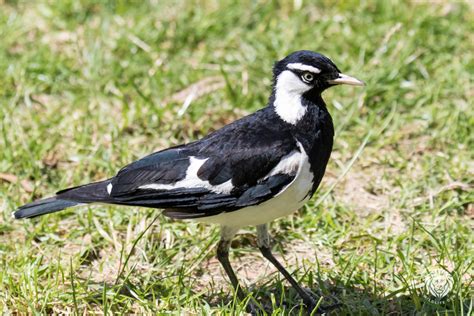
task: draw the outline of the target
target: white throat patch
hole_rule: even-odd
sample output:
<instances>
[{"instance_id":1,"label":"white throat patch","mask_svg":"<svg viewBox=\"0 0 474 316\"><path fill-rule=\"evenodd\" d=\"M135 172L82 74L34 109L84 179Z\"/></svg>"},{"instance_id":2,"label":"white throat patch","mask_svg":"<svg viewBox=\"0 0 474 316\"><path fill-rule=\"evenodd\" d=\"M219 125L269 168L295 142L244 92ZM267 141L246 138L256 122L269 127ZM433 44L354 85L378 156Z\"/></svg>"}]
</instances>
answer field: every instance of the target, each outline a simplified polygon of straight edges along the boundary
<instances>
[{"instance_id":1,"label":"white throat patch","mask_svg":"<svg viewBox=\"0 0 474 316\"><path fill-rule=\"evenodd\" d=\"M278 75L275 90L275 99L274 104L276 112L284 121L291 124L295 124L303 117L306 112L306 107L302 105L301 98L303 94L311 89L311 86L302 82L298 76L289 70L286 70Z\"/></svg>"}]
</instances>

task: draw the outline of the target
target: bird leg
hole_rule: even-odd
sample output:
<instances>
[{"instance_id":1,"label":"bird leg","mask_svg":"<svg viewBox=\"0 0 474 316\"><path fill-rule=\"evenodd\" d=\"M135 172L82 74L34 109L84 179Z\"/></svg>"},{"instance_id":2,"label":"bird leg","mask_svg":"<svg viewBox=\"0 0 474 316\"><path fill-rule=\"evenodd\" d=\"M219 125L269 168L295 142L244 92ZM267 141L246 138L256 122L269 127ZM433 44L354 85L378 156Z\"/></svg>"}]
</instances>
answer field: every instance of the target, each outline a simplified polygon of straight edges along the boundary
<instances>
[{"instance_id":1,"label":"bird leg","mask_svg":"<svg viewBox=\"0 0 474 316\"><path fill-rule=\"evenodd\" d=\"M243 292L235 273L229 261L229 255L230 241L222 240L218 243L217 253L217 257L219 261L224 269L232 284L232 285L236 292L240 300L244 300L246 296Z\"/></svg>"},{"instance_id":2,"label":"bird leg","mask_svg":"<svg viewBox=\"0 0 474 316\"><path fill-rule=\"evenodd\" d=\"M217 251L217 257L225 271L230 280L239 300L244 301L247 296L243 290L231 265L229 259L229 251L232 237L234 237L238 229L226 226L223 226L221 230L221 238L218 244ZM249 302L247 306L248 312L254 315L255 311L255 307L252 302Z\"/></svg>"},{"instance_id":3,"label":"bird leg","mask_svg":"<svg viewBox=\"0 0 474 316\"><path fill-rule=\"evenodd\" d=\"M316 301L309 292L302 288L294 278L290 274L272 254L270 245L271 241L270 236L268 232L268 224L257 225L257 244L263 256L273 264L284 276L290 283L297 292L302 299L305 305L311 310L312 310L316 307L317 303Z\"/></svg>"}]
</instances>

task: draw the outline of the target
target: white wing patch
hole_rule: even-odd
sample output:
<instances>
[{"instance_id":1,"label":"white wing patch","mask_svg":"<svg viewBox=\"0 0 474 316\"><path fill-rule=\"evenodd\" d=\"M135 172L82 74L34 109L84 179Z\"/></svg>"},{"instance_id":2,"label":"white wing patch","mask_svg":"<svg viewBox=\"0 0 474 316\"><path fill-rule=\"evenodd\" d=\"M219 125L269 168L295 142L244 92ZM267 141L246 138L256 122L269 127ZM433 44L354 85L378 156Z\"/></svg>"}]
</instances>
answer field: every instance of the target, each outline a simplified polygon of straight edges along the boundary
<instances>
[{"instance_id":1,"label":"white wing patch","mask_svg":"<svg viewBox=\"0 0 474 316\"><path fill-rule=\"evenodd\" d=\"M113 187L112 183L109 183L107 186L107 191L110 196Z\"/></svg>"},{"instance_id":2,"label":"white wing patch","mask_svg":"<svg viewBox=\"0 0 474 316\"><path fill-rule=\"evenodd\" d=\"M221 184L217 185L211 185L208 181L204 181L200 179L197 175L198 171L201 167L209 158L201 159L191 156L190 159L190 164L186 172L185 178L181 180L171 184L160 184L154 183L143 185L138 188L142 189L169 190L179 188L205 188L215 193L230 193L234 187L231 179Z\"/></svg>"},{"instance_id":3,"label":"white wing patch","mask_svg":"<svg viewBox=\"0 0 474 316\"><path fill-rule=\"evenodd\" d=\"M307 65L300 63L291 63L286 66L290 69L294 69L304 71L309 71L317 74L321 72L322 71L318 68L313 66Z\"/></svg>"},{"instance_id":4,"label":"white wing patch","mask_svg":"<svg viewBox=\"0 0 474 316\"><path fill-rule=\"evenodd\" d=\"M265 179L277 174L292 174L296 173L301 163L302 157L302 153L298 151L292 151L292 152L283 157L281 161L275 166L265 178Z\"/></svg>"},{"instance_id":5,"label":"white wing patch","mask_svg":"<svg viewBox=\"0 0 474 316\"><path fill-rule=\"evenodd\" d=\"M302 105L301 100L302 94L311 89L311 86L302 82L297 75L290 71L286 70L281 73L278 77L275 89L275 99L274 104L276 112L280 117L282 119L288 123L295 124L306 114L306 107Z\"/></svg>"}]
</instances>

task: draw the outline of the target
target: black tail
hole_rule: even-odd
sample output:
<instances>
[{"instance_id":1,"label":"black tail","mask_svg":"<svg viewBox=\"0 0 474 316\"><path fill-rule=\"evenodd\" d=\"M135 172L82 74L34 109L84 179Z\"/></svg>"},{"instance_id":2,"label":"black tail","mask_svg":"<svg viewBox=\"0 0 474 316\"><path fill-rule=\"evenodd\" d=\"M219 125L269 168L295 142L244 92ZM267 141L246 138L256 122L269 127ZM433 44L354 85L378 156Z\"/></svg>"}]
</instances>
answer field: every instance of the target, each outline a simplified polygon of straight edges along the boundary
<instances>
[{"instance_id":1,"label":"black tail","mask_svg":"<svg viewBox=\"0 0 474 316\"><path fill-rule=\"evenodd\" d=\"M14 212L14 216L16 219L27 218L31 218L54 212L60 211L64 209L86 203L101 202L109 202L109 196L107 190L107 185L111 182L109 180L93 183L60 191L58 192L56 196L36 201L22 206Z\"/></svg>"},{"instance_id":2,"label":"black tail","mask_svg":"<svg viewBox=\"0 0 474 316\"><path fill-rule=\"evenodd\" d=\"M33 202L20 207L14 212L14 216L16 219L27 218L31 218L42 215L50 213L59 211L69 207L75 206L79 203L76 202L58 199L55 195L55 197L51 197Z\"/></svg>"}]
</instances>

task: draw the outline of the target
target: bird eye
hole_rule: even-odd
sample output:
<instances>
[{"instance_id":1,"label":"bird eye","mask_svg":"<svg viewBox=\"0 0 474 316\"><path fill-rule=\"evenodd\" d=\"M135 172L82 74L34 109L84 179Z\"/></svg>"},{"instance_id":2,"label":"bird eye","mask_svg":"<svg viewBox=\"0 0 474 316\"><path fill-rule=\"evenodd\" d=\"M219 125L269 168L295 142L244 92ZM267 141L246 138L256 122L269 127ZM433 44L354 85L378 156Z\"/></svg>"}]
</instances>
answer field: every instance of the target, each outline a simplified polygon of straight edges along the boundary
<instances>
[{"instance_id":1,"label":"bird eye","mask_svg":"<svg viewBox=\"0 0 474 316\"><path fill-rule=\"evenodd\" d=\"M301 77L304 82L309 83L314 79L314 75L312 73L308 72L304 72Z\"/></svg>"}]
</instances>

